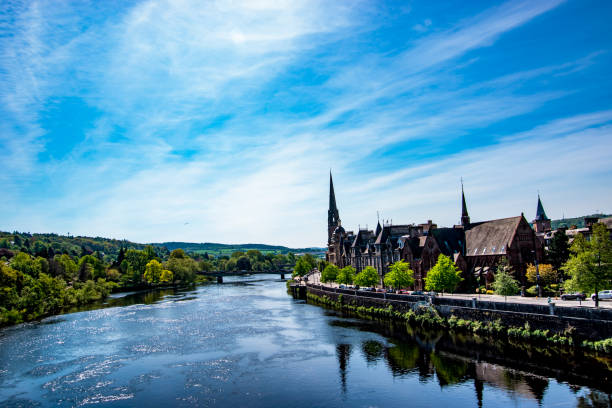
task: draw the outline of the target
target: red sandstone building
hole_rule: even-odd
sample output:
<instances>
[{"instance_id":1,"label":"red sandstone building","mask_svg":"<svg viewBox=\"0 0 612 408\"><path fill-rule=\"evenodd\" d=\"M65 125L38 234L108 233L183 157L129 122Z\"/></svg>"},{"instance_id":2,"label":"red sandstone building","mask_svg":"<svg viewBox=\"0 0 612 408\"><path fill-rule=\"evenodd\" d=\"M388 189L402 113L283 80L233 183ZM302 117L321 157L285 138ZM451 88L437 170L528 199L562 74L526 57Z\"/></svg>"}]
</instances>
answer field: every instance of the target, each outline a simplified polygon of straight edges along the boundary
<instances>
[{"instance_id":1,"label":"red sandstone building","mask_svg":"<svg viewBox=\"0 0 612 408\"><path fill-rule=\"evenodd\" d=\"M336 203L332 177L330 173L330 185L328 219L328 248L326 256L327 261L341 267L352 265L358 272L367 266L372 266L378 271L381 281L388 270L390 264L399 260L404 260L410 264L415 276L415 289L423 290L427 273L435 264L439 255L443 254L451 257L462 272L464 280L462 284L465 290L492 282L496 266L502 259L506 259L512 268L516 278L525 287L525 275L527 264L541 261L543 257L543 244L523 215L507 218L471 223L462 187L462 204L461 223L452 227L439 228L432 221L422 224L393 225L379 222L375 230L361 229L356 232L347 231L342 227ZM550 224L538 198L538 212L542 222Z\"/></svg>"}]
</instances>

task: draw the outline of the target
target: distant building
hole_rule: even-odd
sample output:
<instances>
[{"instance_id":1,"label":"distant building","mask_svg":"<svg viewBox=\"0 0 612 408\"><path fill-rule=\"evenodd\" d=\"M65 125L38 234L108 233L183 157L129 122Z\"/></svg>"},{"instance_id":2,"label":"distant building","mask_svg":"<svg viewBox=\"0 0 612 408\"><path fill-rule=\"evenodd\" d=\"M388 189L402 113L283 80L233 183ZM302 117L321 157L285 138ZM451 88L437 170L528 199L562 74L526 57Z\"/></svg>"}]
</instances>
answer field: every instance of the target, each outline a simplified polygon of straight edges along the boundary
<instances>
[{"instance_id":1,"label":"distant building","mask_svg":"<svg viewBox=\"0 0 612 408\"><path fill-rule=\"evenodd\" d=\"M430 220L423 224L410 224L394 225L389 222L377 223L376 230L358 229L357 233L345 230L341 224L335 198L332 176L330 175L330 202L328 214L328 247L326 255L327 261L341 268L351 264L358 272L367 266L372 266L378 271L381 281L388 270L389 265L399 260L404 260L410 264L415 276L415 289L422 290L425 284L424 279L431 268L435 265L440 254L448 255L463 273L465 289L492 282L496 266L502 259L506 259L512 268L518 280L525 286L526 265L536 260L540 262L543 257L543 244L522 214L515 217L471 223L462 186L462 197L461 224L448 228L440 228ZM545 223L546 216L542 207L540 219Z\"/></svg>"}]
</instances>

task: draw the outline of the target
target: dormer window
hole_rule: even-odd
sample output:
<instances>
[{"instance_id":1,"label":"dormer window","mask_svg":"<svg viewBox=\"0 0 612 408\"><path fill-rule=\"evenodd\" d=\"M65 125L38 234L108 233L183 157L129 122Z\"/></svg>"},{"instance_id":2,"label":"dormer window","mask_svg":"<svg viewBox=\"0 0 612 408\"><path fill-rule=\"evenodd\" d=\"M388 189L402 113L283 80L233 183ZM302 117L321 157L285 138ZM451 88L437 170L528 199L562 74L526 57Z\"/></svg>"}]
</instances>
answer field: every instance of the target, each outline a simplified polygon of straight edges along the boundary
<instances>
[{"instance_id":1,"label":"dormer window","mask_svg":"<svg viewBox=\"0 0 612 408\"><path fill-rule=\"evenodd\" d=\"M482 253L482 255L486 254L486 247L484 247Z\"/></svg>"},{"instance_id":2,"label":"dormer window","mask_svg":"<svg viewBox=\"0 0 612 408\"><path fill-rule=\"evenodd\" d=\"M475 248L473 254L473 255L477 255L478 248Z\"/></svg>"}]
</instances>

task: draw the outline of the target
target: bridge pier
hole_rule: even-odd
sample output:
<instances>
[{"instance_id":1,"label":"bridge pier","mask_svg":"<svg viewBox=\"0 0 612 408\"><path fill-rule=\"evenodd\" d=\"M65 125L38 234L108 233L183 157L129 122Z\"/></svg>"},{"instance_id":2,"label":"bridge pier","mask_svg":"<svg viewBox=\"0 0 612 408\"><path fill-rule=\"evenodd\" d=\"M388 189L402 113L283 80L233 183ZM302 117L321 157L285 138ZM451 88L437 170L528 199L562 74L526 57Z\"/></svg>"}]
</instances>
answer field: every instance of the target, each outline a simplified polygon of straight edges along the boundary
<instances>
[{"instance_id":1,"label":"bridge pier","mask_svg":"<svg viewBox=\"0 0 612 408\"><path fill-rule=\"evenodd\" d=\"M217 276L217 283L223 283L223 277L221 276Z\"/></svg>"}]
</instances>

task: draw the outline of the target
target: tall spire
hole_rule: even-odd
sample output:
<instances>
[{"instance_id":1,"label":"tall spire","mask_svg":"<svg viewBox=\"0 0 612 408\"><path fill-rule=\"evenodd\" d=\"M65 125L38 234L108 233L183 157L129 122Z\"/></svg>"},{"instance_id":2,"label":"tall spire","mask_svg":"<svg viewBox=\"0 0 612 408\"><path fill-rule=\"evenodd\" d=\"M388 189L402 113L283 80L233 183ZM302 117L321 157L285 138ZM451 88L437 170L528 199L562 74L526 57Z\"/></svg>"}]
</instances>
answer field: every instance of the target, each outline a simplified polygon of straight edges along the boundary
<instances>
[{"instance_id":1,"label":"tall spire","mask_svg":"<svg viewBox=\"0 0 612 408\"><path fill-rule=\"evenodd\" d=\"M339 213L336 204L335 193L334 191L332 175L330 169L330 184L329 199L328 222L328 243L331 242L331 237L336 227L340 225Z\"/></svg>"},{"instance_id":2,"label":"tall spire","mask_svg":"<svg viewBox=\"0 0 612 408\"><path fill-rule=\"evenodd\" d=\"M549 220L549 218L547 217L542 204L539 193L538 195L538 201L536 215L535 220L538 221L542 221Z\"/></svg>"},{"instance_id":3,"label":"tall spire","mask_svg":"<svg viewBox=\"0 0 612 408\"><path fill-rule=\"evenodd\" d=\"M461 224L465 227L470 224L470 219L467 208L464 191L463 184L463 180L461 179L462 200L462 209L461 220Z\"/></svg>"}]
</instances>

